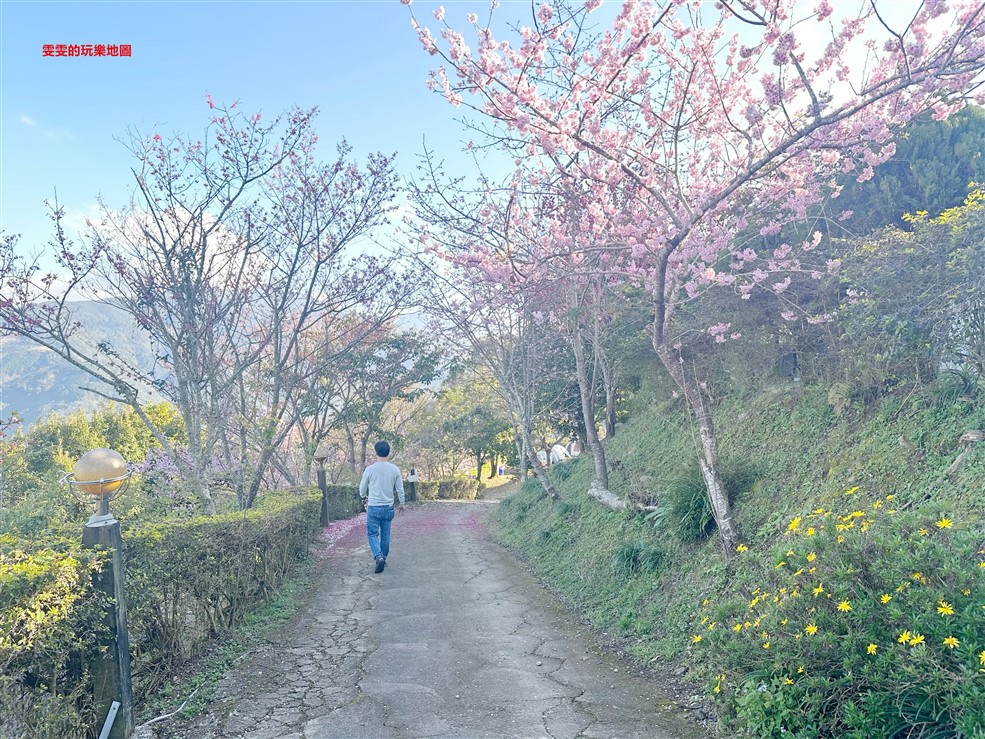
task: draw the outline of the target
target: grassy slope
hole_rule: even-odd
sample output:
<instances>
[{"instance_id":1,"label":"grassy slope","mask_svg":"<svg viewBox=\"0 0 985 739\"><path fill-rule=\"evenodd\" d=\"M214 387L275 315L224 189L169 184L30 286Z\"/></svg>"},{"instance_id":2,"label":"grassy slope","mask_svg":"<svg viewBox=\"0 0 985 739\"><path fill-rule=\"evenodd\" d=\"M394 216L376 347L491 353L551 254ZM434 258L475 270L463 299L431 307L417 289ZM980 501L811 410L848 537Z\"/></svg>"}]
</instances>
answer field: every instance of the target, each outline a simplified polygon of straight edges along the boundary
<instances>
[{"instance_id":1,"label":"grassy slope","mask_svg":"<svg viewBox=\"0 0 985 739\"><path fill-rule=\"evenodd\" d=\"M726 471L743 470L753 481L736 496L736 510L742 531L751 549L767 549L793 516L826 504L841 511L893 492L900 507L920 504L927 497L948 516L980 515L985 466L985 443L971 451L959 472L942 482L940 476L961 450L960 433L985 426L985 405L940 402L929 389L899 392L863 407L856 402L837 417L827 401L828 387L787 385L773 387L753 397L726 399L717 410L721 454ZM740 575L741 558L726 566L714 533L703 542L683 543L670 529L669 520L658 528L638 515L611 513L585 495L592 474L591 461L586 455L557 472L563 501L551 506L535 483L527 482L519 494L503 502L497 513L497 537L520 553L550 584L571 600L596 628L617 632L628 639L628 650L643 659L676 657L682 659L696 605L729 578ZM667 398L642 407L605 447L613 472L610 487L620 495L648 493L655 497L696 458L697 440L681 403L670 399L668 390L650 382L650 396ZM860 487L851 500L845 498L846 489Z\"/></svg>"}]
</instances>

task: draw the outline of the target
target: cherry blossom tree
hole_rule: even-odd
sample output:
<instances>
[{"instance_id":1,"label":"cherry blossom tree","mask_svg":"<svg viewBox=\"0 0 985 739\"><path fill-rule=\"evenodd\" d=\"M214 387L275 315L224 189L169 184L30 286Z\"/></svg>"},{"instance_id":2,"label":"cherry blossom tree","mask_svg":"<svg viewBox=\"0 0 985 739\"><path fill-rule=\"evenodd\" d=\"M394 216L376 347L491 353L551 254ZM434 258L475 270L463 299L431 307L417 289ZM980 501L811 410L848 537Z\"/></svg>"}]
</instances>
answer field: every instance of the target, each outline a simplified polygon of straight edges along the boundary
<instances>
[{"instance_id":1,"label":"cherry blossom tree","mask_svg":"<svg viewBox=\"0 0 985 739\"><path fill-rule=\"evenodd\" d=\"M104 206L102 216L76 244L64 231L62 209L53 206L55 234L52 244L60 273L44 273L37 260L17 251L14 239L0 240L0 330L20 334L86 372L95 381L90 391L133 408L157 438L183 485L196 494L208 514L217 508L208 482L216 474L235 481L242 506L250 506L276 450L298 419L288 413L310 367L300 337L324 318L360 306L394 310L389 266L364 259L354 263L344 257L343 250L385 220L395 184L391 158L373 154L363 168L351 160L344 143L328 165L315 158L314 110L294 109L272 120L217 106L209 96L211 119L202 138L131 132L126 144L134 157L132 201L119 211ZM80 342L72 302L79 299L96 300L127 312L155 349L154 367L138 367L125 360L110 340L91 347ZM187 448L178 448L143 410L155 392L175 404L186 431Z\"/></svg>"},{"instance_id":2,"label":"cherry blossom tree","mask_svg":"<svg viewBox=\"0 0 985 739\"><path fill-rule=\"evenodd\" d=\"M702 472L725 552L730 555L742 539L719 470L717 437L700 370L683 361L685 346L675 327L675 311L707 289L722 287L747 295L760 288L782 293L790 283L784 272L821 272L807 261L820 242L821 232L768 249L761 243L736 243L737 234L780 235L787 224L806 221L809 207L836 200L837 176L854 171L861 182L894 151L893 130L928 108L940 119L962 108L983 70L985 7L977 0L919 2L901 19L897 3L869 1L850 16L828 0L719 0L716 4L694 0L626 0L609 27L595 34L590 23L602 0L587 0L579 9L543 2L514 42L496 37L489 18L469 17L474 47L436 11L440 40L412 14L412 23L425 50L441 60L429 83L454 105L493 122L488 135L510 153L527 192L544 192L562 181L582 194L581 234L591 234L591 248L612 254L605 267L609 274L646 286L652 298L652 343L658 357L688 402L700 434ZM739 337L728 321L710 318L707 331L719 343ZM566 229L553 235L560 244L566 240Z\"/></svg>"}]
</instances>

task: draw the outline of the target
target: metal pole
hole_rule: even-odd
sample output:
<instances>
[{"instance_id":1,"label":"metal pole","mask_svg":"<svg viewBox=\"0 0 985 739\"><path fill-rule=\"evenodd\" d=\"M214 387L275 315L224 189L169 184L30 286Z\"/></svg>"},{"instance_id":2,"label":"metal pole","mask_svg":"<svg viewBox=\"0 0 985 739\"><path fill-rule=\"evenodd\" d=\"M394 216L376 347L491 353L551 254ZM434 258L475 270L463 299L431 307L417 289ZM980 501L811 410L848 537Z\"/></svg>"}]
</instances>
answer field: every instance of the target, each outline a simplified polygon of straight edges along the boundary
<instances>
[{"instance_id":1,"label":"metal pole","mask_svg":"<svg viewBox=\"0 0 985 739\"><path fill-rule=\"evenodd\" d=\"M109 630L109 642L105 645L107 649L97 654L93 665L94 703L102 730L99 735L114 739L128 739L134 731L133 706L130 654L124 587L124 573L120 524L110 512L92 516L83 528L82 543L87 548L102 548L111 553L106 568L93 576L94 587L109 596L111 600L104 615L104 622ZM104 496L100 508L108 507L108 496ZM114 704L119 708L114 721L109 715L115 713ZM104 733L107 721L111 723L108 733Z\"/></svg>"}]
</instances>

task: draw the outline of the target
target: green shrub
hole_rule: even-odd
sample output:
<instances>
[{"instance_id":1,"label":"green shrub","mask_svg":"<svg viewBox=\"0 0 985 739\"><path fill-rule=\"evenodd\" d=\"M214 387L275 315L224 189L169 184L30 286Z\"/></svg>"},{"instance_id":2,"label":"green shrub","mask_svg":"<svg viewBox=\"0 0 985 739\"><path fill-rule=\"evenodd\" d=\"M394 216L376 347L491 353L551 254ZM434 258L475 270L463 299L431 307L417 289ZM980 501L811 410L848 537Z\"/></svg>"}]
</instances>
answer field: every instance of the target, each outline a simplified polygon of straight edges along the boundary
<instances>
[{"instance_id":1,"label":"green shrub","mask_svg":"<svg viewBox=\"0 0 985 739\"><path fill-rule=\"evenodd\" d=\"M670 525L680 539L685 542L699 541L707 537L716 526L708 500L706 487L699 465L693 464L687 471L672 479L665 486L662 499L655 509L648 514L648 519L656 526ZM734 503L740 494L749 491L756 479L756 473L752 467L744 465L728 465L722 471L723 482L730 500Z\"/></svg>"},{"instance_id":2,"label":"green shrub","mask_svg":"<svg viewBox=\"0 0 985 739\"><path fill-rule=\"evenodd\" d=\"M629 577L640 573L657 574L664 569L666 558L664 551L656 547L649 547L641 542L624 542L614 552L612 560L612 572L618 576Z\"/></svg>"},{"instance_id":3,"label":"green shrub","mask_svg":"<svg viewBox=\"0 0 985 739\"><path fill-rule=\"evenodd\" d=\"M682 541L696 541L704 538L714 529L714 521L708 501L705 484L700 471L697 467L692 467L689 471L670 481L664 491L664 497L669 507L668 521Z\"/></svg>"},{"instance_id":4,"label":"green shrub","mask_svg":"<svg viewBox=\"0 0 985 739\"><path fill-rule=\"evenodd\" d=\"M420 481L416 483L416 495L418 501L449 500L475 500L478 496L482 484L474 478L453 478L437 481Z\"/></svg>"},{"instance_id":5,"label":"green shrub","mask_svg":"<svg viewBox=\"0 0 985 739\"><path fill-rule=\"evenodd\" d=\"M251 611L273 598L292 567L305 556L319 529L321 495L316 489L265 493L254 509L229 514L176 520L123 529L126 594L135 702L140 702L169 680L188 658L200 652L214 637L245 620ZM85 735L79 728L93 725L86 651L100 628L104 598L90 586L104 555L81 547L77 539L59 539L49 532L45 548L27 539L0 538L0 736L68 737Z\"/></svg>"},{"instance_id":6,"label":"green shrub","mask_svg":"<svg viewBox=\"0 0 985 739\"><path fill-rule=\"evenodd\" d=\"M329 516L332 521L350 518L361 512L362 508L358 486L336 485L327 485Z\"/></svg>"},{"instance_id":7,"label":"green shrub","mask_svg":"<svg viewBox=\"0 0 985 739\"><path fill-rule=\"evenodd\" d=\"M757 736L830 737L861 739L870 737L937 736L979 737L985 735L985 618L985 558L980 531L972 523L951 521L946 511L897 512L891 495L838 515L824 508L790 520L780 544L762 558L740 545L740 568L754 575L750 581L705 602L691 640L697 664L704 666L728 727Z\"/></svg>"}]
</instances>

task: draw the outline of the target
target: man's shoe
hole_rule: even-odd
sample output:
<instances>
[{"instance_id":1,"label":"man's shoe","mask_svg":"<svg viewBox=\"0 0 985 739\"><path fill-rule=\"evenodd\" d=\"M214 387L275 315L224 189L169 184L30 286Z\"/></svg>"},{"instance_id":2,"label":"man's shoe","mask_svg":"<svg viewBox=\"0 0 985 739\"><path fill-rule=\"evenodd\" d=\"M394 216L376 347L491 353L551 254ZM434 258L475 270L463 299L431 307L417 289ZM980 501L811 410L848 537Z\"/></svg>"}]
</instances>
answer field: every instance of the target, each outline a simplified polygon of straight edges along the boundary
<instances>
[{"instance_id":1,"label":"man's shoe","mask_svg":"<svg viewBox=\"0 0 985 739\"><path fill-rule=\"evenodd\" d=\"M375 573L378 574L383 572L385 567L385 560L382 556L376 559L376 564Z\"/></svg>"}]
</instances>

